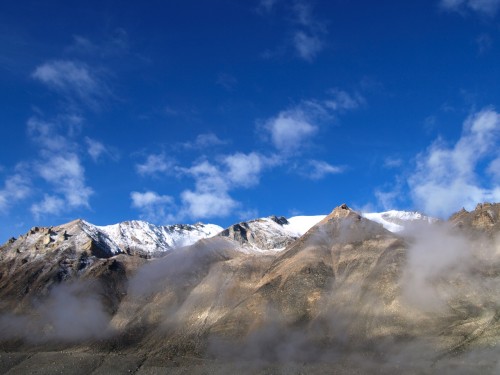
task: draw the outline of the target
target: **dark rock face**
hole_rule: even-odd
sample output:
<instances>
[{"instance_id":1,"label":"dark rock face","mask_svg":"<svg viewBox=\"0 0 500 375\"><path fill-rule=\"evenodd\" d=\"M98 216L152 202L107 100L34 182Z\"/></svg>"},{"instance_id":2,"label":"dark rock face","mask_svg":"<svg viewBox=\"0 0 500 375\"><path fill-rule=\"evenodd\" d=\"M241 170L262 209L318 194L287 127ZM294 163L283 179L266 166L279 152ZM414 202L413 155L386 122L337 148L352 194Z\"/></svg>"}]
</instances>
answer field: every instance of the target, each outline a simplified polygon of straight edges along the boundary
<instances>
[{"instance_id":1,"label":"dark rock face","mask_svg":"<svg viewBox=\"0 0 500 375\"><path fill-rule=\"evenodd\" d=\"M98 353L124 353L142 358L218 358L225 360L315 363L338 362L340 358L351 358L357 366L391 366L425 373L454 358L481 357L486 371L494 369L498 356L489 356L500 337L500 263L498 245L500 204L481 204L473 212L461 211L450 218L449 225L439 223L403 237L390 232L344 205L340 206L300 238L286 238L279 229L287 219L273 217L263 220L233 225L220 235L168 253L156 260L147 260L131 254L109 255L110 249L100 245L105 239L94 238L75 222L50 229L34 228L26 235L0 248L0 327L7 322L23 322L42 338L34 342L23 334L0 337L4 349L29 350L88 350ZM86 330L72 330L71 340L67 340L52 315L59 315L70 307L71 317ZM287 243L282 252L247 253L241 246L270 247ZM33 320L32 311L42 317Z\"/></svg>"}]
</instances>

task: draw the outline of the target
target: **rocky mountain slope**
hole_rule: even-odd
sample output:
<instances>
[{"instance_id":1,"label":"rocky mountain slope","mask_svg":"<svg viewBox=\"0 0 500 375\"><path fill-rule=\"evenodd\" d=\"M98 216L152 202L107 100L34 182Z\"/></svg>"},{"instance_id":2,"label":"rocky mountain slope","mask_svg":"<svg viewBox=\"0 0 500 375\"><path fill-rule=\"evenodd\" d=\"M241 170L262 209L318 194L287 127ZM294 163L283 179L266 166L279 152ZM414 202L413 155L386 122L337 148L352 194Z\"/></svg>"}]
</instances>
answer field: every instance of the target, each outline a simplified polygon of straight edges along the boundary
<instances>
[{"instance_id":1,"label":"rocky mountain slope","mask_svg":"<svg viewBox=\"0 0 500 375\"><path fill-rule=\"evenodd\" d=\"M311 228L326 218L326 215L316 215L314 216L296 216L289 218L272 216L235 224L224 230L218 235L229 237L240 243L243 251L251 252L282 251L290 244L306 233ZM386 229L392 232L400 232L407 228L415 224L431 224L437 221L437 219L426 216L418 212L399 211L394 210L380 213L361 213L362 216L380 224Z\"/></svg>"},{"instance_id":2,"label":"rocky mountain slope","mask_svg":"<svg viewBox=\"0 0 500 375\"><path fill-rule=\"evenodd\" d=\"M97 226L96 229L106 235L120 248L125 252L130 253L136 253L154 255L161 255L161 253L179 247L190 245L201 239L211 237L221 232L223 228L214 224L209 224L197 223L192 225L186 224L180 224L165 226L158 226L142 221L129 221L107 226Z\"/></svg>"},{"instance_id":3,"label":"rocky mountain slope","mask_svg":"<svg viewBox=\"0 0 500 375\"><path fill-rule=\"evenodd\" d=\"M392 212L362 215L342 204L326 216L312 219L272 217L236 224L217 234L180 248L163 251L160 258L151 258L139 247L145 242L148 254L158 250L156 239L167 235L151 227L146 229L151 237L141 238L143 224L131 223L104 229L79 221L52 228L39 228L0 247L0 350L24 358L4 370L19 373L31 367L31 361L22 353L89 353L94 356L124 355L128 358L138 358L133 371L149 373L180 364L194 371L200 363L231 372L242 370L287 373L272 366L297 366L297 372L306 372L318 365L318 372L365 373L375 368L384 373L431 373L462 369L466 373L494 373L499 368L500 312L500 257L498 251L500 204L481 204L472 212L462 211L452 216L449 222L436 221L419 214ZM211 229L198 229L212 235ZM424 225L408 226L413 221Z\"/></svg>"}]
</instances>

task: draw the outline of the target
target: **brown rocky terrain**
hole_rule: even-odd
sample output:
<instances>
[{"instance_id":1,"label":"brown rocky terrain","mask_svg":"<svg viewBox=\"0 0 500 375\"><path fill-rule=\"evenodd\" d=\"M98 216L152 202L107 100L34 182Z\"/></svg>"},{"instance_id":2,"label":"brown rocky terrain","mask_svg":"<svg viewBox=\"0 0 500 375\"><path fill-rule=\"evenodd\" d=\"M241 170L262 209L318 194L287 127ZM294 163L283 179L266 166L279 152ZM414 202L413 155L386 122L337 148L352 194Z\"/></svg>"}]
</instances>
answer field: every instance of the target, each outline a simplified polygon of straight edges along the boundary
<instances>
[{"instance_id":1,"label":"brown rocky terrain","mask_svg":"<svg viewBox=\"0 0 500 375\"><path fill-rule=\"evenodd\" d=\"M168 252L160 259L146 259L111 248L105 238L98 238L79 221L52 228L35 228L25 235L0 247L0 372L9 373L141 373L313 373L364 373L376 371L383 373L495 373L499 370L500 332L500 254L497 237L500 232L500 205L484 203L471 212L461 211L451 217L449 222L414 228L402 234L394 234L342 204L299 239L290 241L283 251L258 253L242 251L245 242L255 241L262 247L271 240L268 233L258 233L258 227L230 227L224 235L198 241L194 245Z\"/></svg>"}]
</instances>

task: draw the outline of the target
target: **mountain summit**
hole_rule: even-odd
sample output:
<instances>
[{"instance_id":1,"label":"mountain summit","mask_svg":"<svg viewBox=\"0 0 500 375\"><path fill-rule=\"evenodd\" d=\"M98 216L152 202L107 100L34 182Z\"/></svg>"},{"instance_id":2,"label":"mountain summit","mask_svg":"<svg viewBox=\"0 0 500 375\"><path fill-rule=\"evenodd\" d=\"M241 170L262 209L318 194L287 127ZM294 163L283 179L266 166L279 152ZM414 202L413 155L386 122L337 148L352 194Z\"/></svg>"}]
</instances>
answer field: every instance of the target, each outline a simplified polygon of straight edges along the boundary
<instances>
[{"instance_id":1,"label":"mountain summit","mask_svg":"<svg viewBox=\"0 0 500 375\"><path fill-rule=\"evenodd\" d=\"M472 212L462 211L452 216L449 222L436 221L421 214L395 211L360 214L343 203L326 216L284 218L275 216L238 223L224 229L208 224L183 225L160 227L137 221L101 227L79 220L55 227L34 229L0 247L0 350L21 356L21 369L28 369L30 361L23 353L87 353L91 356L125 355L129 358L138 358L150 369L159 363L165 368L181 361L188 369L201 361L211 367L219 363L261 363L271 366L291 363L343 371L347 368L359 370L376 365L388 371L446 368L478 353L483 356L486 370L494 368L498 357L489 354L500 335L499 314L500 263L497 250L499 204L481 204Z\"/></svg>"}]
</instances>

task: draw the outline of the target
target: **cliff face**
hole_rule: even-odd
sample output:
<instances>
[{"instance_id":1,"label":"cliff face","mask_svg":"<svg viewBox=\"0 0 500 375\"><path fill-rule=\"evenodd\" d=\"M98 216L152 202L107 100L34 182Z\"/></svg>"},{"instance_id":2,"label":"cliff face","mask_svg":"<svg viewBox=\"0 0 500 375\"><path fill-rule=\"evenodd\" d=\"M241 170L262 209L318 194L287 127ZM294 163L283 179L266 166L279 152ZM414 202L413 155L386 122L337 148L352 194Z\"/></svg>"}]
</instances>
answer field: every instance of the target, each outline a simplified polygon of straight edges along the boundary
<instances>
[{"instance_id":1,"label":"cliff face","mask_svg":"<svg viewBox=\"0 0 500 375\"><path fill-rule=\"evenodd\" d=\"M99 237L80 221L48 229L35 228L28 234L6 244L0 250L0 324L23 322L38 338L34 342L24 330L3 331L3 347L23 349L42 344L44 348L85 348L100 351L170 357L176 356L265 358L270 361L320 360L344 353L370 353L381 356L412 356L412 347L429 362L480 350L495 344L500 339L500 297L500 253L497 245L499 204L481 204L472 212L459 211L446 223L436 222L399 233L390 232L381 225L362 216L345 205L340 206L299 238L282 237L284 223L271 218L230 227L219 236L201 240L192 245L163 253L164 257L150 260L115 250L104 236ZM67 310L84 330L74 332L54 318ZM281 252L268 250L282 244L287 246Z\"/></svg>"},{"instance_id":2,"label":"cliff face","mask_svg":"<svg viewBox=\"0 0 500 375\"><path fill-rule=\"evenodd\" d=\"M288 222L286 218L282 217L270 216L272 217L258 219L247 222L242 222L231 226L220 233L219 236L228 237L236 241L245 249L250 252L280 251L299 237L287 227Z\"/></svg>"},{"instance_id":3,"label":"cliff face","mask_svg":"<svg viewBox=\"0 0 500 375\"><path fill-rule=\"evenodd\" d=\"M489 235L495 235L500 233L500 203L481 203L476 206L475 210L469 212L464 209L454 214L450 217L449 222L458 227L470 232L478 232L485 233Z\"/></svg>"}]
</instances>

